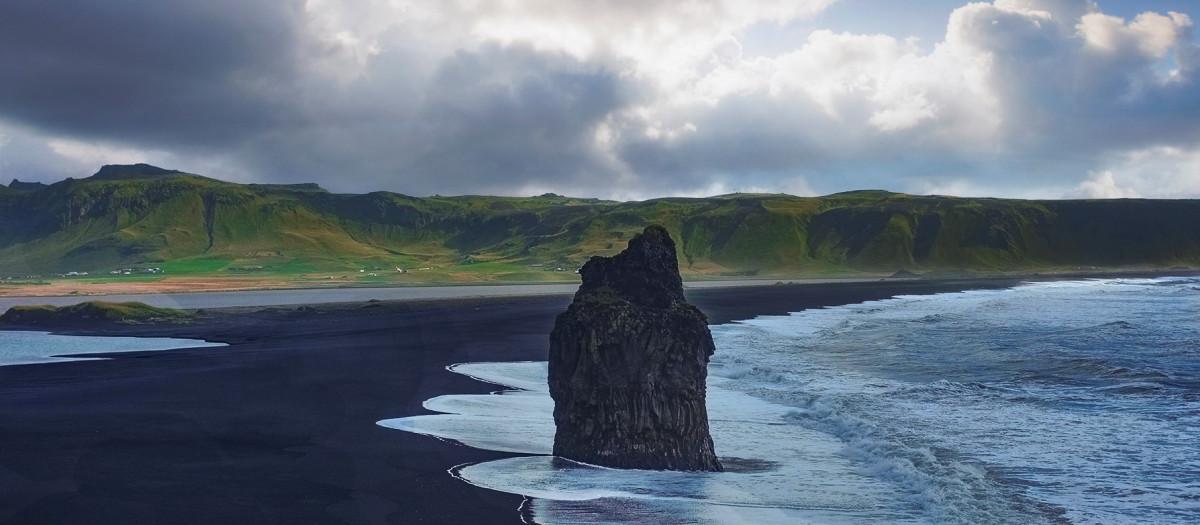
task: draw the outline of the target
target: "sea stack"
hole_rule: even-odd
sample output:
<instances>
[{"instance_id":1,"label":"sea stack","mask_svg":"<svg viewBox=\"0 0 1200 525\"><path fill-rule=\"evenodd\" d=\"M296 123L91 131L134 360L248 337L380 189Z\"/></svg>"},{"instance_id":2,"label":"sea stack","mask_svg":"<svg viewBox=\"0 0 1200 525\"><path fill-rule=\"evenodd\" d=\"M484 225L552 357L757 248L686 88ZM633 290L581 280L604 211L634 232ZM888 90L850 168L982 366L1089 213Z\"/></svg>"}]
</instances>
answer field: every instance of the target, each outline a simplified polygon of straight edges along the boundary
<instances>
[{"instance_id":1,"label":"sea stack","mask_svg":"<svg viewBox=\"0 0 1200 525\"><path fill-rule=\"evenodd\" d=\"M715 348L705 315L685 300L677 262L675 245L666 229L655 224L633 238L624 252L612 257L593 257L581 268L582 283L568 309L558 316L550 337L549 390L555 402L554 415L556 430L553 452L556 456L607 467L663 470L722 471L712 445L705 402L707 366Z\"/></svg>"}]
</instances>

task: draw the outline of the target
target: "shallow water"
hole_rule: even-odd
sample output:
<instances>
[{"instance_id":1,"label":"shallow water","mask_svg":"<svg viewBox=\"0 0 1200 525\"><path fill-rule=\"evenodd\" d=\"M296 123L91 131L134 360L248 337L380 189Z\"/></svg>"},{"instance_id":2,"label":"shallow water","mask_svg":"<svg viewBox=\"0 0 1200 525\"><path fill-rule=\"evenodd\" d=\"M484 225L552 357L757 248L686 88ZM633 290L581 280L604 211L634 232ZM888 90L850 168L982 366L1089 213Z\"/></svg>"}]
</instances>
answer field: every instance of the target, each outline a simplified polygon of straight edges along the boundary
<instances>
[{"instance_id":1,"label":"shallow water","mask_svg":"<svg viewBox=\"0 0 1200 525\"><path fill-rule=\"evenodd\" d=\"M1200 517L1200 280L1192 278L1098 280L1029 284L1014 289L906 297L770 317L712 327L718 350L710 365L709 408L716 451L732 468L726 473L677 473L599 469L549 457L554 428L543 363L463 364L454 370L483 380L524 390L481 396L444 396L427 401L426 407L446 414L382 421L381 425L457 440L471 446L536 455L460 467L454 473L466 482L534 498L527 512L539 523L764 523L1196 523Z\"/></svg>"},{"instance_id":2,"label":"shallow water","mask_svg":"<svg viewBox=\"0 0 1200 525\"><path fill-rule=\"evenodd\" d=\"M660 523L674 523L679 515L728 524L732 507L750 523L760 523L763 516L787 517L793 520L850 512L877 520L903 521L906 513L893 510L905 506L894 488L858 473L851 462L840 456L841 443L827 435L784 424L791 410L724 387L730 380L714 377L710 382L709 409L714 441L724 444L719 452L726 457L728 472L712 474L605 469L549 457L554 436L553 405L546 387L546 362L519 363L470 363L453 366L451 370L504 386L525 389L501 391L493 395L445 395L428 400L423 406L440 414L380 421L383 426L451 439L476 448L536 455L465 466L454 472L465 481L488 488L535 497L534 510L539 522L555 523L594 522L594 516L614 516L628 511L637 502L636 521L642 522L655 515Z\"/></svg>"},{"instance_id":3,"label":"shallow water","mask_svg":"<svg viewBox=\"0 0 1200 525\"><path fill-rule=\"evenodd\" d=\"M182 348L227 346L223 343L214 343L198 340L167 338L109 337L55 335L45 332L10 331L0 331L0 366L59 362L94 359L102 359L98 357L68 357L73 354L115 353L122 352L155 351Z\"/></svg>"}]
</instances>

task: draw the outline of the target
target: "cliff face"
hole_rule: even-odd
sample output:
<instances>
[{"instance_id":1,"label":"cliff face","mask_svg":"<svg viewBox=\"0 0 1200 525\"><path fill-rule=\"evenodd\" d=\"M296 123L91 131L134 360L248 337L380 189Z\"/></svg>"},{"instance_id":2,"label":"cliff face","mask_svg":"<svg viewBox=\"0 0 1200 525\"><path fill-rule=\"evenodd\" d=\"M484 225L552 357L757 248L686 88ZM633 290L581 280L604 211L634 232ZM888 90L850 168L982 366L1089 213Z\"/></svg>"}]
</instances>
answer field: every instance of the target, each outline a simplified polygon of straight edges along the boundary
<instances>
[{"instance_id":1,"label":"cliff face","mask_svg":"<svg viewBox=\"0 0 1200 525\"><path fill-rule=\"evenodd\" d=\"M705 404L707 364L715 349L705 315L684 299L674 243L665 229L652 225L631 240L627 249L612 258L594 257L580 270L583 282L567 310L558 316L550 340L549 387L554 400L556 429L554 455L607 467L670 470L721 471L721 466L713 450Z\"/></svg>"}]
</instances>

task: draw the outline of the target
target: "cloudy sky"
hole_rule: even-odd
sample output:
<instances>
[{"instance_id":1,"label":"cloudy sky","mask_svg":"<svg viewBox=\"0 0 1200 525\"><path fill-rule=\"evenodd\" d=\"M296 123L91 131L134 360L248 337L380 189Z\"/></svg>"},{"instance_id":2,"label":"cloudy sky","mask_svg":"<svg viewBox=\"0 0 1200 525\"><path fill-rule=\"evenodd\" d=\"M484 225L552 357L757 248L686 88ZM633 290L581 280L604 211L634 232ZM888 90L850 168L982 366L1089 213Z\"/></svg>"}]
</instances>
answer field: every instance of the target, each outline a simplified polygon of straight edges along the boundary
<instances>
[{"instance_id":1,"label":"cloudy sky","mask_svg":"<svg viewBox=\"0 0 1200 525\"><path fill-rule=\"evenodd\" d=\"M1083 197L1200 197L1200 52L1192 16L1200 16L1194 0L1026 0L897 2L889 0L370 0L112 0L0 1L0 180L45 181L88 176L102 164L144 162L240 182L317 182L338 193L389 190L413 195L484 194L529 195L545 192L624 199L762 191L809 195L868 188L926 194L1044 198Z\"/></svg>"}]
</instances>

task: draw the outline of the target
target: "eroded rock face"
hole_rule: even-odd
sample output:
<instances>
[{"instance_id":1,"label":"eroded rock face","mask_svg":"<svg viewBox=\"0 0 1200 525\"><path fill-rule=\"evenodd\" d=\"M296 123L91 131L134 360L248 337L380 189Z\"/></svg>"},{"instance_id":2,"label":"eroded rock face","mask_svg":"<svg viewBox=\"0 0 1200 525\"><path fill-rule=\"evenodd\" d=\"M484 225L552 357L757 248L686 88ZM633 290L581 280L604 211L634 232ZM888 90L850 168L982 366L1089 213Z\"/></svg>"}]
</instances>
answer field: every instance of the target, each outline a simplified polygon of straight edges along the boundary
<instances>
[{"instance_id":1,"label":"eroded rock face","mask_svg":"<svg viewBox=\"0 0 1200 525\"><path fill-rule=\"evenodd\" d=\"M611 258L593 257L580 271L583 282L568 309L558 317L550 338L549 385L553 399L556 428L554 455L607 467L670 470L721 471L721 466L713 450L705 404L707 364L715 349L705 314L685 301L674 244L665 228L652 225L629 242L628 249Z\"/></svg>"}]
</instances>

